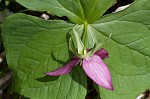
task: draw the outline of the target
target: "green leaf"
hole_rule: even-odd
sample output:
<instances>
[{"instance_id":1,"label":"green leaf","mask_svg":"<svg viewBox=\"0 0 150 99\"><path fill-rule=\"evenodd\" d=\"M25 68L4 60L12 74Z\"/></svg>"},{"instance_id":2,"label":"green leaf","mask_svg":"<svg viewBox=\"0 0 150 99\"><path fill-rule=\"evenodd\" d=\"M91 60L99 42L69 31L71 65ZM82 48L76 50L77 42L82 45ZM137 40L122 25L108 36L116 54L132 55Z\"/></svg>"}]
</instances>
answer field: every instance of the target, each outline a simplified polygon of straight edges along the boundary
<instances>
[{"instance_id":1,"label":"green leaf","mask_svg":"<svg viewBox=\"0 0 150 99\"><path fill-rule=\"evenodd\" d=\"M129 7L123 11L105 16L90 26L97 31L96 34L100 34L101 38L105 38L109 36L110 33L112 33L111 41L110 39L105 46L109 53L109 58L105 60L111 73L115 90L114 91L110 91L106 89L99 87L100 94L102 98L103 99L134 99L141 93L146 89L150 87L150 79L149 81L150 75L150 23L150 4L149 0L137 0Z\"/></svg>"},{"instance_id":2,"label":"green leaf","mask_svg":"<svg viewBox=\"0 0 150 99\"><path fill-rule=\"evenodd\" d=\"M84 23L85 21L89 23L91 23L95 21L102 16L109 7L113 5L116 1L117 0L16 0L17 2L26 7L32 10L39 11L47 11L52 14L54 14L58 16L67 16L70 20L71 21L75 23Z\"/></svg>"},{"instance_id":3,"label":"green leaf","mask_svg":"<svg viewBox=\"0 0 150 99\"><path fill-rule=\"evenodd\" d=\"M78 1L82 2L81 3L85 18L85 19L87 22L88 23L92 23L101 17L108 9L109 8L114 4L116 3L116 0L76 0Z\"/></svg>"},{"instance_id":4,"label":"green leaf","mask_svg":"<svg viewBox=\"0 0 150 99\"><path fill-rule=\"evenodd\" d=\"M12 86L12 90L32 99L52 99L50 98L57 99L84 99L86 94L86 77L80 66L78 66L69 74L58 77L55 77L45 76L44 73L50 71L54 70L60 67L65 64L66 61L70 58L68 48L67 42L65 41L69 38L66 38L69 31L74 25L63 21L53 20L54 21L49 21L43 20L39 18L22 14L16 14L7 18L2 27L2 34L5 50L6 48L8 66L12 69L15 74L14 79Z\"/></svg>"}]
</instances>

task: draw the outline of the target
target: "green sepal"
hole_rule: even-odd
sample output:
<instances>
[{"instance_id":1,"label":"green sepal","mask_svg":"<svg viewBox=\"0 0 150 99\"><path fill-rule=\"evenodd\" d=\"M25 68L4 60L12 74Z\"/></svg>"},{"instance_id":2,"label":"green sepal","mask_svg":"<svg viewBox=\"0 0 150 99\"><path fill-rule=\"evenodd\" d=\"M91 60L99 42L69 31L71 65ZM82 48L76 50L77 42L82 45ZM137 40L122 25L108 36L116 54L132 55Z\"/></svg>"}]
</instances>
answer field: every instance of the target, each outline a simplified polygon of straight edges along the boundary
<instances>
[{"instance_id":1,"label":"green sepal","mask_svg":"<svg viewBox=\"0 0 150 99\"><path fill-rule=\"evenodd\" d=\"M112 34L111 32L109 36L105 41L104 41L101 43L95 44L93 48L87 53L87 56L91 56L92 55L97 51L101 49L105 42L111 38Z\"/></svg>"},{"instance_id":2,"label":"green sepal","mask_svg":"<svg viewBox=\"0 0 150 99\"><path fill-rule=\"evenodd\" d=\"M83 54L84 46L76 30L75 30L77 26L77 24L73 29L73 33L74 33L77 46L78 52L79 54Z\"/></svg>"},{"instance_id":3,"label":"green sepal","mask_svg":"<svg viewBox=\"0 0 150 99\"><path fill-rule=\"evenodd\" d=\"M69 50L76 56L81 59L85 58L85 56L83 56L83 55L78 53L76 50L72 40L72 38L70 38L69 43Z\"/></svg>"}]
</instances>

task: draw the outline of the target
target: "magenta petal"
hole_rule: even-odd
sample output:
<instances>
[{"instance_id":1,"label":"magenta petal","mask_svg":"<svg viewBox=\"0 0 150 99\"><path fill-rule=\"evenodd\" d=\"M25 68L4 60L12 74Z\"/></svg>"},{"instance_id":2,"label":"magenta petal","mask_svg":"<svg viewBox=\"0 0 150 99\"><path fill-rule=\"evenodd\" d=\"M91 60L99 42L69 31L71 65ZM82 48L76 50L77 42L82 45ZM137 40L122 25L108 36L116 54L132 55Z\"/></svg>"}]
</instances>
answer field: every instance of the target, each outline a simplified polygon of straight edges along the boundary
<instances>
[{"instance_id":1,"label":"magenta petal","mask_svg":"<svg viewBox=\"0 0 150 99\"><path fill-rule=\"evenodd\" d=\"M96 83L100 86L101 86L110 90L113 90L114 88L112 84L112 80L108 69L106 65L101 58L97 55L94 55L85 59L83 59L82 65L84 70L89 77Z\"/></svg>"},{"instance_id":2,"label":"magenta petal","mask_svg":"<svg viewBox=\"0 0 150 99\"><path fill-rule=\"evenodd\" d=\"M72 72L70 71L74 68L73 67L77 65L80 60L79 58L75 57L73 57L70 61L70 62L65 65L64 66L57 69L51 72L47 72L44 74L51 76L57 76L69 73L70 72Z\"/></svg>"},{"instance_id":3,"label":"magenta petal","mask_svg":"<svg viewBox=\"0 0 150 99\"><path fill-rule=\"evenodd\" d=\"M102 58L103 59L107 58L109 54L108 53L103 47L102 49L97 51L98 52L93 53L95 54Z\"/></svg>"}]
</instances>

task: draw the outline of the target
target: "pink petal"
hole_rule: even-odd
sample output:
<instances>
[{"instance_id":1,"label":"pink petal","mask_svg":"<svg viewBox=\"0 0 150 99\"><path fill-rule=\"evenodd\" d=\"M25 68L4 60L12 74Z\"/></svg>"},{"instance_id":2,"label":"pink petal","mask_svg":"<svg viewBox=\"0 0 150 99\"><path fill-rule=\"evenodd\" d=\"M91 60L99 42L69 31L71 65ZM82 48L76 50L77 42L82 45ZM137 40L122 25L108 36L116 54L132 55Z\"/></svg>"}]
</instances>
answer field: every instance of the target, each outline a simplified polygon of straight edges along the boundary
<instances>
[{"instance_id":1,"label":"pink petal","mask_svg":"<svg viewBox=\"0 0 150 99\"><path fill-rule=\"evenodd\" d=\"M97 55L93 55L93 56L83 59L82 65L84 70L89 77L96 83L100 86L101 86L110 90L113 90L114 88L112 84L112 82L110 74L108 69L106 65L101 58Z\"/></svg>"},{"instance_id":2,"label":"pink petal","mask_svg":"<svg viewBox=\"0 0 150 99\"><path fill-rule=\"evenodd\" d=\"M46 75L53 76L57 76L69 73L70 72L72 72L70 71L74 68L73 67L77 65L80 60L79 58L75 57L73 57L70 61L70 62L65 65L64 66L57 69L53 71L45 73Z\"/></svg>"},{"instance_id":3,"label":"pink petal","mask_svg":"<svg viewBox=\"0 0 150 99\"><path fill-rule=\"evenodd\" d=\"M108 53L103 47L102 49L97 51L98 52L93 53L95 54L102 58L103 59L107 58L109 54Z\"/></svg>"}]
</instances>

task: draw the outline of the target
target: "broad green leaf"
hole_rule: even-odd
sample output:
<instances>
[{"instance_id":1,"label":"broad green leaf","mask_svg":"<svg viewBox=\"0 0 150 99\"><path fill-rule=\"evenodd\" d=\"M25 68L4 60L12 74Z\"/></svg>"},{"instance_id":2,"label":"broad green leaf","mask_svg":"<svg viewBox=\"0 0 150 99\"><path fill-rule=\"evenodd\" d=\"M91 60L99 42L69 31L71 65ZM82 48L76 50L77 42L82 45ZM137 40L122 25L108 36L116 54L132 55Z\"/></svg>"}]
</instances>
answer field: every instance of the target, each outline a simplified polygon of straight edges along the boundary
<instances>
[{"instance_id":1,"label":"broad green leaf","mask_svg":"<svg viewBox=\"0 0 150 99\"><path fill-rule=\"evenodd\" d=\"M104 38L108 37L111 32L112 36L105 46L109 53L109 58L105 60L108 65L109 69L111 73L115 90L114 91L110 91L106 89L99 87L100 95L103 99L134 99L144 91L145 89L150 88L150 57L150 17L149 19L150 13L150 4L149 0L137 0L129 7L123 11L105 16L90 26L96 31L96 34L100 34L102 36L98 38Z\"/></svg>"},{"instance_id":2,"label":"broad green leaf","mask_svg":"<svg viewBox=\"0 0 150 99\"><path fill-rule=\"evenodd\" d=\"M80 1L82 5L82 8L84 12L85 20L88 22L86 23L91 23L95 21L101 17L107 10L109 8L114 4L116 3L116 0L78 0L76 1Z\"/></svg>"},{"instance_id":3,"label":"broad green leaf","mask_svg":"<svg viewBox=\"0 0 150 99\"><path fill-rule=\"evenodd\" d=\"M32 99L84 99L86 94L86 77L80 66L78 66L69 74L56 77L45 76L44 73L50 71L54 70L61 66L65 64L65 63L70 57L68 49L67 40L67 36L69 31L74 25L63 21L53 20L54 21L49 21L43 20L39 18L22 14L16 14L7 18L2 27L2 34L5 50L6 48L8 66L12 69L15 74L14 79L12 86L13 91L15 91L23 95Z\"/></svg>"},{"instance_id":4,"label":"broad green leaf","mask_svg":"<svg viewBox=\"0 0 150 99\"><path fill-rule=\"evenodd\" d=\"M32 10L41 11L47 11L52 14L54 14L60 16L67 16L70 20L71 21L75 23L84 23L85 21L89 23L91 23L95 21L102 16L109 7L113 5L116 1L117 0L16 0L17 2L26 7Z\"/></svg>"}]
</instances>

